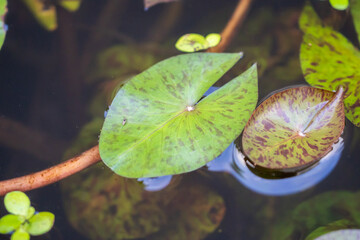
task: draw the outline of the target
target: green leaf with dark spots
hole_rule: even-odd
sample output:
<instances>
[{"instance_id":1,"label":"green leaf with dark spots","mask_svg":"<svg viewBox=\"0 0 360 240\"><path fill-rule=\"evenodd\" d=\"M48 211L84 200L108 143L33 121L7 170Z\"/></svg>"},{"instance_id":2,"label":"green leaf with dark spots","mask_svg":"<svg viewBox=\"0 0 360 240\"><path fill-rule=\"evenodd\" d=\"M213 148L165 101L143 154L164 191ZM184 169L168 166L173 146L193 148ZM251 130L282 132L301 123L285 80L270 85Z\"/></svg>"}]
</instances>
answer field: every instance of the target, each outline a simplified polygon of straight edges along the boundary
<instances>
[{"instance_id":1,"label":"green leaf with dark spots","mask_svg":"<svg viewBox=\"0 0 360 240\"><path fill-rule=\"evenodd\" d=\"M344 125L343 91L341 87L336 94L328 91L310 87L299 87L289 89L276 93L263 102L255 111L244 129L242 141L244 152L253 164L264 168L278 170L289 170L304 167L318 160L330 151L333 144L339 137L343 131Z\"/></svg>"},{"instance_id":2,"label":"green leaf with dark spots","mask_svg":"<svg viewBox=\"0 0 360 240\"><path fill-rule=\"evenodd\" d=\"M311 6L306 5L300 18L300 26L304 33L303 40L301 45L300 54L301 67L305 78L308 83L313 86L319 88L332 91L336 91L342 85L344 89L344 101L346 117L359 128L360 124L360 52L342 35L331 28L322 26L321 22Z\"/></svg>"},{"instance_id":3,"label":"green leaf with dark spots","mask_svg":"<svg viewBox=\"0 0 360 240\"><path fill-rule=\"evenodd\" d=\"M209 53L196 53L172 57L157 64L135 77L121 88L110 107L101 132L99 144L101 157L105 164L118 174L129 178L150 177L183 173L197 169L218 156L241 132L257 103L257 75L256 66L253 66L247 71L207 97L198 102L208 88L212 85L241 58L241 54Z\"/></svg>"},{"instance_id":4,"label":"green leaf with dark spots","mask_svg":"<svg viewBox=\"0 0 360 240\"><path fill-rule=\"evenodd\" d=\"M351 0L350 3L350 9L354 25L357 33L359 43L360 41L360 1L356 0Z\"/></svg>"}]
</instances>

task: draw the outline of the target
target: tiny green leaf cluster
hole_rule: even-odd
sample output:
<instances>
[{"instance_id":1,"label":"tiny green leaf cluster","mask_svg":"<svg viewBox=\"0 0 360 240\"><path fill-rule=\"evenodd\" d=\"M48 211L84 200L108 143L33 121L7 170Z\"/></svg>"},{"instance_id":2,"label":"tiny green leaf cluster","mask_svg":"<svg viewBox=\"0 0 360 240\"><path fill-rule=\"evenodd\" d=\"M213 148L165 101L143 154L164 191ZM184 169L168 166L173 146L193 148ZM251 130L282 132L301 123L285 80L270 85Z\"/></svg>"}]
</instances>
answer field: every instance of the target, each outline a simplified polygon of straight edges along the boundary
<instances>
[{"instance_id":1,"label":"tiny green leaf cluster","mask_svg":"<svg viewBox=\"0 0 360 240\"><path fill-rule=\"evenodd\" d=\"M189 33L191 34L186 34L179 38L175 45L175 46L179 51L186 52L194 52L208 49L209 48L217 46L220 42L221 38L220 34L213 33L209 34L205 37L199 34L193 33Z\"/></svg>"},{"instance_id":2,"label":"tiny green leaf cluster","mask_svg":"<svg viewBox=\"0 0 360 240\"><path fill-rule=\"evenodd\" d=\"M26 194L22 192L18 191L14 191L7 194L4 199L4 203L5 207L9 213L0 219L0 234L11 234L12 232L11 240L26 240L30 239L30 235L35 236L41 235L49 231L52 227L54 223L55 218L53 213L47 212L36 212L34 208L31 205L30 200Z\"/></svg>"}]
</instances>

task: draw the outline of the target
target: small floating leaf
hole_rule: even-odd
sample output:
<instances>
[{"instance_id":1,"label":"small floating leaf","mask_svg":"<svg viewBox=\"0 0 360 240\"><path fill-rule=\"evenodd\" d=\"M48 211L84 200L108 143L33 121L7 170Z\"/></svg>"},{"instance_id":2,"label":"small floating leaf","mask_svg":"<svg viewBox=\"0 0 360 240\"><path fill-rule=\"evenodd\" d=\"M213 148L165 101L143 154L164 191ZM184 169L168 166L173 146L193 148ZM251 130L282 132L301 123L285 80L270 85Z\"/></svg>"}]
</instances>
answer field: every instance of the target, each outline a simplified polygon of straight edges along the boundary
<instances>
[{"instance_id":1,"label":"small floating leaf","mask_svg":"<svg viewBox=\"0 0 360 240\"><path fill-rule=\"evenodd\" d=\"M9 214L4 216L0 219L0 234L7 234L12 232L19 228L22 223L23 223L25 219L22 217L17 215Z\"/></svg>"},{"instance_id":2,"label":"small floating leaf","mask_svg":"<svg viewBox=\"0 0 360 240\"><path fill-rule=\"evenodd\" d=\"M360 53L344 36L330 28L322 25L320 20L311 6L306 5L300 18L300 26L304 33L303 40L301 45L300 54L301 67L305 78L308 83L315 87L331 91L336 91L340 86L344 86L344 101L346 117L357 126L360 127L360 95L359 91L360 87Z\"/></svg>"},{"instance_id":3,"label":"small floating leaf","mask_svg":"<svg viewBox=\"0 0 360 240\"><path fill-rule=\"evenodd\" d=\"M316 161L329 152L334 142L337 141L343 130L344 126L344 109L342 99L343 91L341 87L336 94L328 91L309 87L298 87L289 89L276 93L263 102L255 111L244 129L242 141L244 152L254 164L268 169L283 170L302 167L312 163Z\"/></svg>"},{"instance_id":4,"label":"small floating leaf","mask_svg":"<svg viewBox=\"0 0 360 240\"><path fill-rule=\"evenodd\" d=\"M19 229L12 234L11 239L12 240L29 240L30 238L30 237L29 233L28 233L22 229L21 228Z\"/></svg>"},{"instance_id":5,"label":"small floating leaf","mask_svg":"<svg viewBox=\"0 0 360 240\"><path fill-rule=\"evenodd\" d=\"M179 51L188 52L194 52L202 50L205 50L211 47L218 45L221 40L221 36L220 34L212 33L206 36L206 38L199 34L193 33L189 33L191 34L186 34L179 38L175 45L175 46Z\"/></svg>"},{"instance_id":6,"label":"small floating leaf","mask_svg":"<svg viewBox=\"0 0 360 240\"><path fill-rule=\"evenodd\" d=\"M50 31L55 30L57 27L56 12L55 6L46 1L38 0L23 0L24 4L25 3L36 19L44 28Z\"/></svg>"},{"instance_id":7,"label":"small floating leaf","mask_svg":"<svg viewBox=\"0 0 360 240\"><path fill-rule=\"evenodd\" d=\"M49 231L53 226L55 218L54 214L53 214L49 212L40 212L29 219L29 224L26 229L28 233L34 236L42 235L43 234Z\"/></svg>"},{"instance_id":8,"label":"small floating leaf","mask_svg":"<svg viewBox=\"0 0 360 240\"><path fill-rule=\"evenodd\" d=\"M333 8L337 10L344 10L348 8L349 4L349 0L329 0L330 3Z\"/></svg>"},{"instance_id":9,"label":"small floating leaf","mask_svg":"<svg viewBox=\"0 0 360 240\"><path fill-rule=\"evenodd\" d=\"M28 213L30 206L30 200L25 193L18 191L12 191L14 192L7 193L4 199L4 203L7 210L9 212L16 215L20 215L25 217L29 214Z\"/></svg>"},{"instance_id":10,"label":"small floating leaf","mask_svg":"<svg viewBox=\"0 0 360 240\"><path fill-rule=\"evenodd\" d=\"M212 34L208 34L205 38L205 39L208 43L209 47L214 47L218 45L220 43L221 39L221 35L216 33L210 33Z\"/></svg>"},{"instance_id":11,"label":"small floating leaf","mask_svg":"<svg viewBox=\"0 0 360 240\"><path fill-rule=\"evenodd\" d=\"M0 50L4 42L6 33L7 26L4 23L5 16L7 12L7 1L5 0L0 0Z\"/></svg>"},{"instance_id":12,"label":"small floating leaf","mask_svg":"<svg viewBox=\"0 0 360 240\"><path fill-rule=\"evenodd\" d=\"M60 0L58 4L67 10L71 12L74 12L78 10L80 6L82 0Z\"/></svg>"},{"instance_id":13,"label":"small floating leaf","mask_svg":"<svg viewBox=\"0 0 360 240\"><path fill-rule=\"evenodd\" d=\"M187 172L197 169L218 156L240 133L255 107L257 100L257 75L256 66L252 67L244 73L230 82L220 89L211 94L198 103L199 100L209 87L215 83L219 78L241 58L241 54L232 54L196 53L176 56L160 62L144 72L138 75L124 85L117 94L110 107L101 132L99 144L101 158L107 166L120 175L133 178L162 176ZM122 125L125 118L126 124Z\"/></svg>"},{"instance_id":14,"label":"small floating leaf","mask_svg":"<svg viewBox=\"0 0 360 240\"><path fill-rule=\"evenodd\" d=\"M194 33L188 33L190 34L186 34L179 38L175 45L175 46L179 51L188 52L193 52L203 50L209 48L209 44L202 35Z\"/></svg>"}]
</instances>

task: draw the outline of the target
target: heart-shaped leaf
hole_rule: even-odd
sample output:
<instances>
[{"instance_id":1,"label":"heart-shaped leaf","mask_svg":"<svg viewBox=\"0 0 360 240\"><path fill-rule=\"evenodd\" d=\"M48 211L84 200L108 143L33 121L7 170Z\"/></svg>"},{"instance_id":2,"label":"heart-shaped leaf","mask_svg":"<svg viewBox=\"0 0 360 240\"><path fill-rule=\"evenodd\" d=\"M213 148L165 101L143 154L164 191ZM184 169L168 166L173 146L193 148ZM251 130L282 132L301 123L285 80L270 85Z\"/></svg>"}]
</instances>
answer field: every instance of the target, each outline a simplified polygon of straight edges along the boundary
<instances>
[{"instance_id":1,"label":"heart-shaped leaf","mask_svg":"<svg viewBox=\"0 0 360 240\"><path fill-rule=\"evenodd\" d=\"M334 142L337 141L343 131L344 125L343 91L341 87L336 94L328 91L309 87L298 87L289 89L276 93L264 101L255 111L246 126L244 130L242 141L244 153L249 157L251 162L255 165L269 169L280 170L288 170L306 166L316 161L329 152Z\"/></svg>"},{"instance_id":2,"label":"heart-shaped leaf","mask_svg":"<svg viewBox=\"0 0 360 240\"><path fill-rule=\"evenodd\" d=\"M67 10L71 12L74 12L78 10L80 6L82 0L61 0L57 3L61 6Z\"/></svg>"},{"instance_id":3,"label":"heart-shaped leaf","mask_svg":"<svg viewBox=\"0 0 360 240\"><path fill-rule=\"evenodd\" d=\"M5 39L5 35L6 33L7 27L4 22L4 19L7 12L7 1L5 0L0 0L0 50L3 44Z\"/></svg>"},{"instance_id":4,"label":"heart-shaped leaf","mask_svg":"<svg viewBox=\"0 0 360 240\"><path fill-rule=\"evenodd\" d=\"M132 79L120 89L110 107L101 132L99 144L100 154L104 163L116 173L123 176L134 178L159 176L183 173L194 170L202 166L220 154L240 133L255 107L257 100L257 73L255 65L240 76L236 78L198 103L199 100L210 86L214 84L220 77L240 59L241 54L209 53L196 53L172 57L157 64Z\"/></svg>"},{"instance_id":5,"label":"heart-shaped leaf","mask_svg":"<svg viewBox=\"0 0 360 240\"><path fill-rule=\"evenodd\" d=\"M357 126L360 127L360 70L360 53L344 36L330 28L322 25L320 20L310 5L306 5L300 18L300 27L304 33L303 40L301 45L300 54L301 67L307 82L312 86L332 91L336 91L340 86L344 86L344 101L346 117Z\"/></svg>"},{"instance_id":6,"label":"heart-shaped leaf","mask_svg":"<svg viewBox=\"0 0 360 240\"><path fill-rule=\"evenodd\" d=\"M4 199L4 204L8 212L9 212L16 215L20 215L26 217L28 214L30 206L30 200L26 194L20 191L12 191L14 192L7 193Z\"/></svg>"},{"instance_id":7,"label":"heart-shaped leaf","mask_svg":"<svg viewBox=\"0 0 360 240\"><path fill-rule=\"evenodd\" d=\"M28 233L34 236L42 235L43 234L49 231L53 226L55 218L54 214L53 214L49 212L41 212L28 219L29 223L26 229Z\"/></svg>"}]
</instances>

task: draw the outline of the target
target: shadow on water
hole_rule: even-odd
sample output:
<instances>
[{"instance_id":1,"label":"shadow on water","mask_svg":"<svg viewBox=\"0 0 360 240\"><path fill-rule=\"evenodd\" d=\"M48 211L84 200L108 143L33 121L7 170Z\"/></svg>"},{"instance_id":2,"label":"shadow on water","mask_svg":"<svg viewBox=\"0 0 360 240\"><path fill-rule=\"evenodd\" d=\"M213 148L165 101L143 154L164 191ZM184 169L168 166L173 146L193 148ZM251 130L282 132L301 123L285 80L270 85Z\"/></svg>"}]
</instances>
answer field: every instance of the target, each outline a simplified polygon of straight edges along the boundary
<instances>
[{"instance_id":1,"label":"shadow on water","mask_svg":"<svg viewBox=\"0 0 360 240\"><path fill-rule=\"evenodd\" d=\"M297 172L295 176L287 177L280 179L267 179L255 174L251 168L247 163L245 157L236 147L234 143L233 143L217 158L207 164L209 171L220 172L226 172L234 176L237 180L248 188L258 193L273 196L289 195L303 191L317 184L329 175L339 161L344 145L343 139L341 137L338 142L333 145L333 150L315 164L304 170Z\"/></svg>"}]
</instances>

